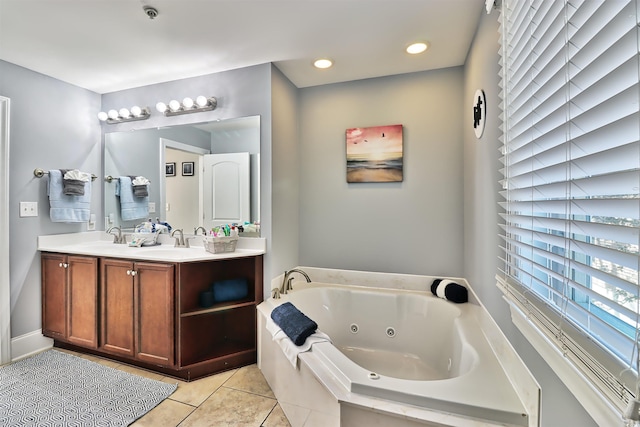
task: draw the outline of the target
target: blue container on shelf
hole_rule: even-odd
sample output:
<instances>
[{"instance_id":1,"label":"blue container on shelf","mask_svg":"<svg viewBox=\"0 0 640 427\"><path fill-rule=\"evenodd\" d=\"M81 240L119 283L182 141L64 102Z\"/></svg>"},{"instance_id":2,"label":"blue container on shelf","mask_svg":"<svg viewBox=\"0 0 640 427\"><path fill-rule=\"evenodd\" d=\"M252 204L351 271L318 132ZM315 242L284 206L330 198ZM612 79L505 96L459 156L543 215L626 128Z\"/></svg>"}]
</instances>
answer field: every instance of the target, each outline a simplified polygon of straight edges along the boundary
<instances>
[{"instance_id":1,"label":"blue container on shelf","mask_svg":"<svg viewBox=\"0 0 640 427\"><path fill-rule=\"evenodd\" d=\"M200 292L199 297L199 303L200 307L207 308L208 308L214 305L215 301L214 295L212 290L208 290L206 291Z\"/></svg>"},{"instance_id":2,"label":"blue container on shelf","mask_svg":"<svg viewBox=\"0 0 640 427\"><path fill-rule=\"evenodd\" d=\"M227 280L215 281L211 287L214 296L215 302L224 302L240 300L247 298L248 294L248 281L245 279L231 279Z\"/></svg>"}]
</instances>

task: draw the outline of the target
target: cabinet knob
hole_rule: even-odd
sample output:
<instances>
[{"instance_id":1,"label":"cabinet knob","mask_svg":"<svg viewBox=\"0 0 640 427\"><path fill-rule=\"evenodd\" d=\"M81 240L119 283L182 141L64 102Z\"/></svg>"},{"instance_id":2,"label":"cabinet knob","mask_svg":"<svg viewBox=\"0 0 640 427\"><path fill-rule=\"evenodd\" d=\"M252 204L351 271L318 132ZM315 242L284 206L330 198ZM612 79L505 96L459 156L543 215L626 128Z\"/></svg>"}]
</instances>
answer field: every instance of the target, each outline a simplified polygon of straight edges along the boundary
<instances>
[{"instance_id":1,"label":"cabinet knob","mask_svg":"<svg viewBox=\"0 0 640 427\"><path fill-rule=\"evenodd\" d=\"M131 270L127 270L126 273L127 275L131 275L132 273L132 271Z\"/></svg>"},{"instance_id":2,"label":"cabinet knob","mask_svg":"<svg viewBox=\"0 0 640 427\"><path fill-rule=\"evenodd\" d=\"M59 263L59 267L66 268L68 267L68 264L66 263Z\"/></svg>"},{"instance_id":3,"label":"cabinet knob","mask_svg":"<svg viewBox=\"0 0 640 427\"><path fill-rule=\"evenodd\" d=\"M132 269L131 274L132 276L136 276L137 275L137 271L133 270Z\"/></svg>"}]
</instances>

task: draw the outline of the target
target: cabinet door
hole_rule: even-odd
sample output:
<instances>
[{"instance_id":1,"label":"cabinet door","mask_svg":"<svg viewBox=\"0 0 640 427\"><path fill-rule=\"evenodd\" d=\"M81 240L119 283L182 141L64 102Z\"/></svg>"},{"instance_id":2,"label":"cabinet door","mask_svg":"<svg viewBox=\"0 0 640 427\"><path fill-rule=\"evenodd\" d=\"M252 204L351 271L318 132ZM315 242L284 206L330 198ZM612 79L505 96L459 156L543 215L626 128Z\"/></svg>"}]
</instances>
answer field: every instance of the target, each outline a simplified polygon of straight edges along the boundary
<instances>
[{"instance_id":1,"label":"cabinet door","mask_svg":"<svg viewBox=\"0 0 640 427\"><path fill-rule=\"evenodd\" d=\"M54 339L65 339L67 335L66 308L66 295L67 291L66 286L66 271L67 261L64 255L44 253L41 256L42 292L42 331L44 335Z\"/></svg>"},{"instance_id":2,"label":"cabinet door","mask_svg":"<svg viewBox=\"0 0 640 427\"><path fill-rule=\"evenodd\" d=\"M73 256L67 256L67 266L67 337L69 342L89 348L97 348L98 341L97 336L97 293L98 289L97 284L97 259L93 257Z\"/></svg>"},{"instance_id":3,"label":"cabinet door","mask_svg":"<svg viewBox=\"0 0 640 427\"><path fill-rule=\"evenodd\" d=\"M85 347L98 348L98 258L75 256L68 256L67 281L67 337L69 342Z\"/></svg>"},{"instance_id":4,"label":"cabinet door","mask_svg":"<svg viewBox=\"0 0 640 427\"><path fill-rule=\"evenodd\" d=\"M112 259L103 259L101 273L101 348L106 351L123 355L134 356L134 271L132 262Z\"/></svg>"},{"instance_id":5,"label":"cabinet door","mask_svg":"<svg viewBox=\"0 0 640 427\"><path fill-rule=\"evenodd\" d=\"M169 264L160 264L139 262L135 264L136 294L136 358L148 362L166 366L174 365L174 280L174 266Z\"/></svg>"}]
</instances>

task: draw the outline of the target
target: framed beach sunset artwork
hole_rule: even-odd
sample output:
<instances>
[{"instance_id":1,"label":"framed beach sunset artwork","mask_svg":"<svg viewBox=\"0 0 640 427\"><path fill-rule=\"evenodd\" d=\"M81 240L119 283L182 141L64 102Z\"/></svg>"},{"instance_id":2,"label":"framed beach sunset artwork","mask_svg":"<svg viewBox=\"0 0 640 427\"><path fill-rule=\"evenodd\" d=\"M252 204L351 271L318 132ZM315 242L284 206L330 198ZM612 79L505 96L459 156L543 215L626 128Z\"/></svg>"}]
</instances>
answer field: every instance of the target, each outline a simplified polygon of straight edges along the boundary
<instances>
[{"instance_id":1,"label":"framed beach sunset artwork","mask_svg":"<svg viewBox=\"0 0 640 427\"><path fill-rule=\"evenodd\" d=\"M403 125L388 125L363 128L346 129L347 183L380 182L403 182Z\"/></svg>"}]
</instances>

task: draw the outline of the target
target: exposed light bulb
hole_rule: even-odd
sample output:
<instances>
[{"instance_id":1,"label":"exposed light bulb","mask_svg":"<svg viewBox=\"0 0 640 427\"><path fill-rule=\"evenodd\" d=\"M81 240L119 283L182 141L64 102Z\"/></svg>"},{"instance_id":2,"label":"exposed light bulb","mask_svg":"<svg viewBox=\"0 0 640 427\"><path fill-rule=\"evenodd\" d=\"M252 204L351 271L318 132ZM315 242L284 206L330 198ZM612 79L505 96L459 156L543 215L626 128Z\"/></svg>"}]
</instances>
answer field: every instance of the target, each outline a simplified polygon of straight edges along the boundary
<instances>
[{"instance_id":1,"label":"exposed light bulb","mask_svg":"<svg viewBox=\"0 0 640 427\"><path fill-rule=\"evenodd\" d=\"M129 118L130 116L130 112L129 110L125 108L121 108L119 111L119 116L122 118Z\"/></svg>"},{"instance_id":2,"label":"exposed light bulb","mask_svg":"<svg viewBox=\"0 0 640 427\"><path fill-rule=\"evenodd\" d=\"M117 110L113 109L108 111L108 117L115 120L116 119L119 117L118 112Z\"/></svg>"},{"instance_id":3,"label":"exposed light bulb","mask_svg":"<svg viewBox=\"0 0 640 427\"><path fill-rule=\"evenodd\" d=\"M406 48L406 52L410 54L418 54L424 52L427 48L428 47L426 43L422 42L417 42L419 43L414 43L410 45Z\"/></svg>"},{"instance_id":4,"label":"exposed light bulb","mask_svg":"<svg viewBox=\"0 0 640 427\"><path fill-rule=\"evenodd\" d=\"M208 102L208 99L204 96L198 96L196 99L196 103L199 107L203 107L207 106Z\"/></svg>"},{"instance_id":5,"label":"exposed light bulb","mask_svg":"<svg viewBox=\"0 0 640 427\"><path fill-rule=\"evenodd\" d=\"M163 102L159 102L156 104L156 108L158 112L164 113L166 110L167 112L167 105Z\"/></svg>"},{"instance_id":6,"label":"exposed light bulb","mask_svg":"<svg viewBox=\"0 0 640 427\"><path fill-rule=\"evenodd\" d=\"M314 66L317 68L321 69L325 69L330 67L334 64L333 63L331 60L327 59L319 59L315 61L314 62Z\"/></svg>"},{"instance_id":7,"label":"exposed light bulb","mask_svg":"<svg viewBox=\"0 0 640 427\"><path fill-rule=\"evenodd\" d=\"M105 112L101 112L103 111L99 112L97 116L100 121L106 121L108 118L108 114Z\"/></svg>"},{"instance_id":8,"label":"exposed light bulb","mask_svg":"<svg viewBox=\"0 0 640 427\"><path fill-rule=\"evenodd\" d=\"M193 108L194 104L193 98L187 97L185 98L184 98L182 102L183 106L187 109L189 109Z\"/></svg>"},{"instance_id":9,"label":"exposed light bulb","mask_svg":"<svg viewBox=\"0 0 640 427\"><path fill-rule=\"evenodd\" d=\"M141 116L142 112L142 109L138 106L134 106L132 107L131 108L131 114L136 117L137 117Z\"/></svg>"},{"instance_id":10,"label":"exposed light bulb","mask_svg":"<svg viewBox=\"0 0 640 427\"><path fill-rule=\"evenodd\" d=\"M171 111L175 112L179 110L181 105L180 104L177 100L171 100L169 104L169 107Z\"/></svg>"}]
</instances>

